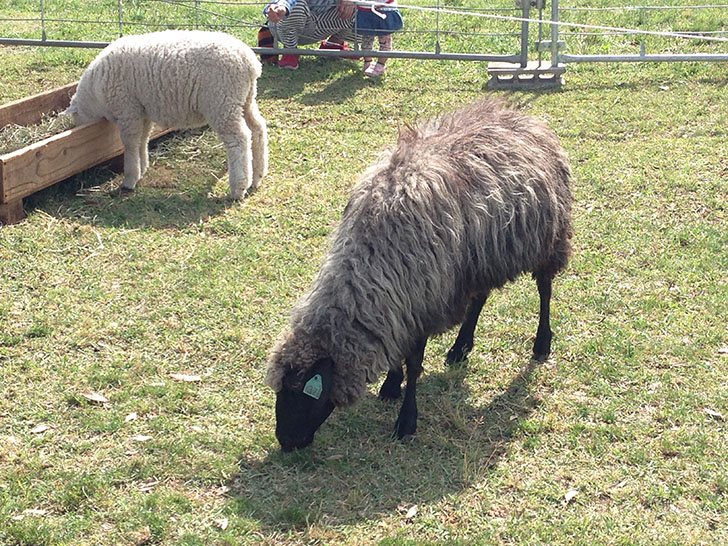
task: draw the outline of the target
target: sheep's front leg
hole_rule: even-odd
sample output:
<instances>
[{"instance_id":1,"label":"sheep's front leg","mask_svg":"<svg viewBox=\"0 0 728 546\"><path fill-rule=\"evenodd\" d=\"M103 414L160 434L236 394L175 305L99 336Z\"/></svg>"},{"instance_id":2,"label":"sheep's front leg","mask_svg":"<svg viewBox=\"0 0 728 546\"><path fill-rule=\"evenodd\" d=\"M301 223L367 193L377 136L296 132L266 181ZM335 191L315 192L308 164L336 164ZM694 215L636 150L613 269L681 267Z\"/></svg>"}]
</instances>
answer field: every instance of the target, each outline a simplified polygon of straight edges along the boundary
<instances>
[{"instance_id":1,"label":"sheep's front leg","mask_svg":"<svg viewBox=\"0 0 728 546\"><path fill-rule=\"evenodd\" d=\"M447 354L446 363L453 364L463 362L467 357L474 345L474 333L480 313L489 295L489 291L486 292L473 298L467 312L466 318L461 327L455 342Z\"/></svg>"},{"instance_id":2,"label":"sheep's front leg","mask_svg":"<svg viewBox=\"0 0 728 546\"><path fill-rule=\"evenodd\" d=\"M395 369L390 369L385 380L380 389L378 397L380 400L387 401L392 401L398 399L401 395L401 384L404 378L404 374L401 366Z\"/></svg>"},{"instance_id":3,"label":"sheep's front leg","mask_svg":"<svg viewBox=\"0 0 728 546\"><path fill-rule=\"evenodd\" d=\"M118 120L120 137L124 146L124 180L122 184L122 190L134 190L137 183L141 177L141 170L140 151L144 130L144 122L142 118L136 118L132 119Z\"/></svg>"},{"instance_id":4,"label":"sheep's front leg","mask_svg":"<svg viewBox=\"0 0 728 546\"><path fill-rule=\"evenodd\" d=\"M407 375L407 381L403 403L397 420L395 426L394 434L399 439L403 441L408 441L414 434L416 430L417 418L416 391L416 383L423 370L422 365L427 338L425 338L418 343L416 348L405 360Z\"/></svg>"},{"instance_id":5,"label":"sheep's front leg","mask_svg":"<svg viewBox=\"0 0 728 546\"><path fill-rule=\"evenodd\" d=\"M539 324L533 348L533 358L539 361L543 361L547 359L550 353L551 342L553 334L550 327L550 301L552 293L552 276L543 272L537 272L535 276L539 293L540 301Z\"/></svg>"}]
</instances>

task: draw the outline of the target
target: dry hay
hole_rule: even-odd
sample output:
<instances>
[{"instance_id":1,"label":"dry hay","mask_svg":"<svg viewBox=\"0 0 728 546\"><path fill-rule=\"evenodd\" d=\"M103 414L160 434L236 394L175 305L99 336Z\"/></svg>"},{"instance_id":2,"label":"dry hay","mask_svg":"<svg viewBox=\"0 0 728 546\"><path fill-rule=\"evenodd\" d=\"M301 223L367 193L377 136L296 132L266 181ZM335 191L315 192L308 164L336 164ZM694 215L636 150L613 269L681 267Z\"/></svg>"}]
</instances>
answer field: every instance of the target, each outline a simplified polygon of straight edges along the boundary
<instances>
[{"instance_id":1,"label":"dry hay","mask_svg":"<svg viewBox=\"0 0 728 546\"><path fill-rule=\"evenodd\" d=\"M56 113L44 114L39 123L31 126L24 126L13 124L9 124L0 129L0 155L15 151L34 143L67 130L75 126L73 117L69 115L57 115Z\"/></svg>"}]
</instances>

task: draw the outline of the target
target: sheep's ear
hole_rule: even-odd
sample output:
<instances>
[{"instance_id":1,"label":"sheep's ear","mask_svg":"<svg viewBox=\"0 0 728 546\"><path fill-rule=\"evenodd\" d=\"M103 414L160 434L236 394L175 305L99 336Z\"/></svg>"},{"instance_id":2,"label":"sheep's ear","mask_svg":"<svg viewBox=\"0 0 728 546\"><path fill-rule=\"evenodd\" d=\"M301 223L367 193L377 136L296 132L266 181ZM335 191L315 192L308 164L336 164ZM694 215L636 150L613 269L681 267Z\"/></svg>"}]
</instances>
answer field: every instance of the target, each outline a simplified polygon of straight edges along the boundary
<instances>
[{"instance_id":1,"label":"sheep's ear","mask_svg":"<svg viewBox=\"0 0 728 546\"><path fill-rule=\"evenodd\" d=\"M296 390L297 385L300 381L298 370L288 367L284 373L282 379L282 385L284 389L292 390Z\"/></svg>"},{"instance_id":2,"label":"sheep's ear","mask_svg":"<svg viewBox=\"0 0 728 546\"><path fill-rule=\"evenodd\" d=\"M333 367L334 363L331 358L325 358L317 361L306 376L302 391L305 394L316 400L323 398L328 399L330 395L333 378Z\"/></svg>"},{"instance_id":3,"label":"sheep's ear","mask_svg":"<svg viewBox=\"0 0 728 546\"><path fill-rule=\"evenodd\" d=\"M312 376L316 374L319 374L329 379L333 374L333 369L334 363L331 358L327 357L327 358L320 359L312 366L311 371L309 375Z\"/></svg>"},{"instance_id":4,"label":"sheep's ear","mask_svg":"<svg viewBox=\"0 0 728 546\"><path fill-rule=\"evenodd\" d=\"M65 114L70 115L78 113L78 108L77 106L72 104L67 109L62 112L62 114Z\"/></svg>"},{"instance_id":5,"label":"sheep's ear","mask_svg":"<svg viewBox=\"0 0 728 546\"><path fill-rule=\"evenodd\" d=\"M300 370L289 368L285 373L282 380L283 387L289 390L302 392L315 399L319 399L322 394L328 394L332 382L334 361L330 358L326 358L317 360L314 364L305 374L301 375Z\"/></svg>"}]
</instances>

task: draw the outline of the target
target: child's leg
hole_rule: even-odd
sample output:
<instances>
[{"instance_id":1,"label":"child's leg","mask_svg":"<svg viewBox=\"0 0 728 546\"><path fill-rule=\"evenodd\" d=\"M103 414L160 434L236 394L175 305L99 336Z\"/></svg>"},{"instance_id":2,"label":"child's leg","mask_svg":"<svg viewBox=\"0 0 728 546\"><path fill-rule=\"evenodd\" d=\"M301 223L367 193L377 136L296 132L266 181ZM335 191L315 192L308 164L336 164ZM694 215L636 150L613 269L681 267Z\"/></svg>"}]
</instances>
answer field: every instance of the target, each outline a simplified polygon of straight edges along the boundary
<instances>
[{"instance_id":1,"label":"child's leg","mask_svg":"<svg viewBox=\"0 0 728 546\"><path fill-rule=\"evenodd\" d=\"M374 36L366 35L362 36L361 46L362 50L372 50L374 45ZM372 57L366 56L364 58L364 65L365 67L373 60Z\"/></svg>"},{"instance_id":2,"label":"child's leg","mask_svg":"<svg viewBox=\"0 0 728 546\"><path fill-rule=\"evenodd\" d=\"M385 57L379 57L376 63L369 63L368 68L365 68L365 75L372 77L378 77L385 73L387 58ZM379 36L379 51L391 51L392 45L392 34L389 35Z\"/></svg>"},{"instance_id":3,"label":"child's leg","mask_svg":"<svg viewBox=\"0 0 728 546\"><path fill-rule=\"evenodd\" d=\"M379 45L379 50L384 52L392 50L392 34L387 35L383 35L378 37ZM386 65L387 60L386 56L378 58L378 63L382 65Z\"/></svg>"}]
</instances>

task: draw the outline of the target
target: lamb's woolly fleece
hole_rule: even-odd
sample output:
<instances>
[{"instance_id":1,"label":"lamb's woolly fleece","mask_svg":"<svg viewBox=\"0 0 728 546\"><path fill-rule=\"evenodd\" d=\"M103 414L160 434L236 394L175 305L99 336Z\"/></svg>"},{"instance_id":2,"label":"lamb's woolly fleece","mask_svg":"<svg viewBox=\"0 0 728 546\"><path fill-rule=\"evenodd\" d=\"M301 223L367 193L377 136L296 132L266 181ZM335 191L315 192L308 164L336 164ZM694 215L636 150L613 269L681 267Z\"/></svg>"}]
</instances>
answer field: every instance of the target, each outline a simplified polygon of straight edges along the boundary
<instances>
[{"instance_id":1,"label":"lamb's woolly fleece","mask_svg":"<svg viewBox=\"0 0 728 546\"><path fill-rule=\"evenodd\" d=\"M103 50L83 73L69 109L81 124L94 122L104 118L118 123L125 149L124 188L133 189L147 167L147 143L152 121L164 127L180 128L201 126L208 123L224 143L228 153L230 186L233 198L241 198L248 187L256 188L267 170L267 128L255 102L257 79L261 73L261 64L248 46L233 36L220 32L171 30L121 37Z\"/></svg>"},{"instance_id":2,"label":"lamb's woolly fleece","mask_svg":"<svg viewBox=\"0 0 728 546\"><path fill-rule=\"evenodd\" d=\"M247 97L251 72L257 79L261 73L261 64L248 46L233 36L220 32L169 30L147 34L123 36L106 47L92 62L83 73L71 105L78 107L79 123L87 123L104 118L114 121L130 116L143 115L162 126L180 128L202 126L208 121L212 126L218 118L228 119L232 109L242 109Z\"/></svg>"},{"instance_id":3,"label":"lamb's woolly fleece","mask_svg":"<svg viewBox=\"0 0 728 546\"><path fill-rule=\"evenodd\" d=\"M307 370L317 359L329 355L335 363L332 399L337 406L350 405L365 393L365 383L375 381L381 373L398 366L423 337L437 334L461 323L473 294L501 286L524 272L556 273L565 266L570 252L571 218L570 166L555 134L542 122L490 98L415 128L403 130L396 148L383 154L358 182L335 233L330 251L309 293L299 301L292 312L291 329L271 352L266 382L278 393L287 370Z\"/></svg>"}]
</instances>

